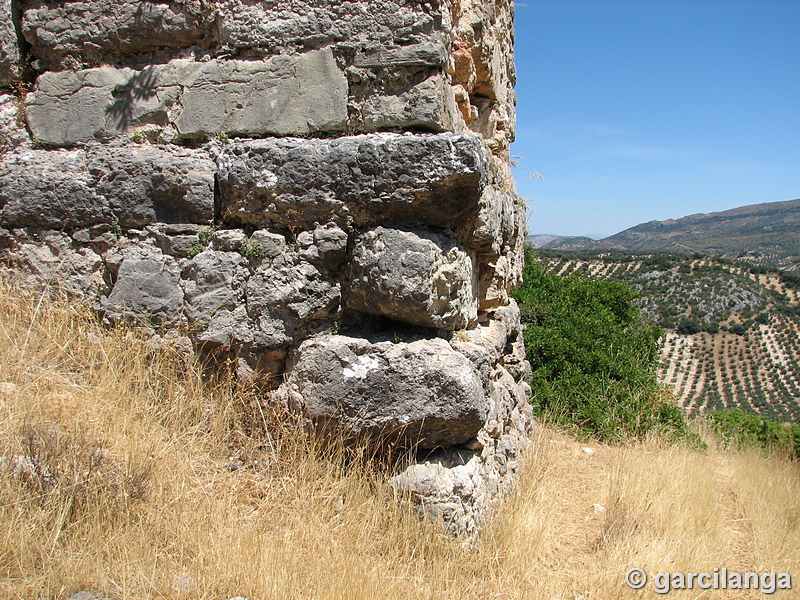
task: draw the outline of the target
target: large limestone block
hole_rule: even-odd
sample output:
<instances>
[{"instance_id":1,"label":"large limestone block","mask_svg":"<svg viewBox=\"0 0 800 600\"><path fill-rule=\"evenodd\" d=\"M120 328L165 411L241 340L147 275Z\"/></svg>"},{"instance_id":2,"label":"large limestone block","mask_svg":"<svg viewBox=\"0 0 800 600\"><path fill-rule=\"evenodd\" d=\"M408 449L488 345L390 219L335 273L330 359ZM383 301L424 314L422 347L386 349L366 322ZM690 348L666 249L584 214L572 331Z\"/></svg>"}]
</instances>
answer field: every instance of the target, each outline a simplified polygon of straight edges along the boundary
<instances>
[{"instance_id":1,"label":"large limestone block","mask_svg":"<svg viewBox=\"0 0 800 600\"><path fill-rule=\"evenodd\" d=\"M365 313L385 316L408 323L448 330L464 329L477 320L477 284L475 270L471 257L450 238L441 234L405 231L379 227L357 237L349 268L349 282L346 307Z\"/></svg>"},{"instance_id":2,"label":"large limestone block","mask_svg":"<svg viewBox=\"0 0 800 600\"><path fill-rule=\"evenodd\" d=\"M356 95L362 97L359 104L361 124L365 130L376 130L396 128L414 128L423 130L460 132L466 129L456 103L454 91L443 74L433 74L417 84L388 93L370 86Z\"/></svg>"},{"instance_id":3,"label":"large limestone block","mask_svg":"<svg viewBox=\"0 0 800 600\"><path fill-rule=\"evenodd\" d=\"M263 60L215 60L200 62L178 59L163 65L151 65L139 71L128 68L103 67L76 71L42 73L26 102L28 123L34 137L45 144L66 145L113 137L144 125L171 126L179 137L193 138L223 132L246 135L274 134L279 135L300 134L343 129L347 119L347 82L344 73L338 68L330 50L319 50L292 57L281 56Z\"/></svg>"},{"instance_id":4,"label":"large limestone block","mask_svg":"<svg viewBox=\"0 0 800 600\"><path fill-rule=\"evenodd\" d=\"M113 214L106 199L96 191L93 178L89 172L87 154L82 150L66 151L25 151L6 155L0 165L0 223L4 227L36 227L60 229L113 221Z\"/></svg>"},{"instance_id":5,"label":"large limestone block","mask_svg":"<svg viewBox=\"0 0 800 600\"><path fill-rule=\"evenodd\" d=\"M191 137L220 132L249 135L269 133L284 135L344 129L347 119L347 103L348 85L330 50L319 50L292 57L281 56L265 61L212 61L203 68L187 88L181 99L183 109L175 124L181 136Z\"/></svg>"},{"instance_id":6,"label":"large limestone block","mask_svg":"<svg viewBox=\"0 0 800 600\"><path fill-rule=\"evenodd\" d=\"M12 16L12 0L0 0L0 87L6 87L10 86L17 76L20 57L17 36Z\"/></svg>"},{"instance_id":7,"label":"large limestone block","mask_svg":"<svg viewBox=\"0 0 800 600\"><path fill-rule=\"evenodd\" d=\"M72 2L28 2L22 16L22 32L36 58L57 59L71 53L85 60L88 55L103 56L107 54L151 51L165 47L182 48L203 42L210 30L214 13L199 0L159 1L119 0L95 0Z\"/></svg>"},{"instance_id":8,"label":"large limestone block","mask_svg":"<svg viewBox=\"0 0 800 600\"><path fill-rule=\"evenodd\" d=\"M201 151L171 147L137 146L129 146L118 148L95 148L90 153L89 171L97 180L96 191L105 197L117 221L124 227L140 227L153 222L209 224L213 220L214 208L215 163Z\"/></svg>"},{"instance_id":9,"label":"large limestone block","mask_svg":"<svg viewBox=\"0 0 800 600\"><path fill-rule=\"evenodd\" d=\"M335 335L320 337L304 342L297 351L296 364L278 395L292 406L298 407L319 427L329 430L341 430L345 435L364 436L378 436L423 448L461 444L474 437L483 425L487 414L486 400L480 377L470 362L441 339L420 340L410 343L372 342L362 339Z\"/></svg>"},{"instance_id":10,"label":"large limestone block","mask_svg":"<svg viewBox=\"0 0 800 600\"><path fill-rule=\"evenodd\" d=\"M165 324L174 323L180 320L183 306L184 295L180 285L180 273L174 258L163 255L154 248L136 246L125 252L118 270L115 284L105 303L108 316L117 317L129 322L150 322L156 324Z\"/></svg>"},{"instance_id":11,"label":"large limestone block","mask_svg":"<svg viewBox=\"0 0 800 600\"><path fill-rule=\"evenodd\" d=\"M124 227L140 227L153 222L209 224L213 218L214 206L215 164L203 151L165 147L138 146L110 147L96 146L86 150L27 150L6 154L0 167L0 224L5 227L45 227L70 229L115 221Z\"/></svg>"},{"instance_id":12,"label":"large limestone block","mask_svg":"<svg viewBox=\"0 0 800 600\"><path fill-rule=\"evenodd\" d=\"M223 0L216 2L221 42L233 48L253 50L271 54L296 52L298 48L316 48L342 41L352 48L389 46L395 44L406 46L431 40L439 40L448 22L439 2L422 3L415 0L391 0L376 2L317 0L294 0L279 3L268 0Z\"/></svg>"},{"instance_id":13,"label":"large limestone block","mask_svg":"<svg viewBox=\"0 0 800 600\"><path fill-rule=\"evenodd\" d=\"M34 138L43 143L55 145L68 145L111 137L145 124L165 126L169 123L168 105L175 103L180 92L176 77L173 86L166 86L163 78L165 69L176 65L151 67L140 71L127 68L104 67L77 71L47 72L39 76L33 91L26 99L26 114L29 127Z\"/></svg>"},{"instance_id":14,"label":"large limestone block","mask_svg":"<svg viewBox=\"0 0 800 600\"><path fill-rule=\"evenodd\" d=\"M226 146L218 159L222 218L227 224L289 229L312 229L315 223L335 222L339 225L371 226L389 221L446 228L454 226L477 211L480 194L486 182L488 167L480 139L473 135L439 134L435 135L381 133L328 139L268 139L236 142Z\"/></svg>"}]
</instances>

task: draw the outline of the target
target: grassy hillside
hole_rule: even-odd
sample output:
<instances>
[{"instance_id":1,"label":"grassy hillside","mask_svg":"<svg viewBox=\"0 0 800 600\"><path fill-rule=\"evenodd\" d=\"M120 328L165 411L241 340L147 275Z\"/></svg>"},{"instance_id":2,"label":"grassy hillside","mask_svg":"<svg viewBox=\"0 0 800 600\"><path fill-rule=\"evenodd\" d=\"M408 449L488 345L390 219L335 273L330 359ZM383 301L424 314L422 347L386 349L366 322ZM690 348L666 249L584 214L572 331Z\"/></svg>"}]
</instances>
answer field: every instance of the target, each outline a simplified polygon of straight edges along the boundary
<instances>
[{"instance_id":1,"label":"grassy hillside","mask_svg":"<svg viewBox=\"0 0 800 600\"><path fill-rule=\"evenodd\" d=\"M624 255L620 253L594 255L539 252L551 271L564 275L579 269L592 277L625 282L640 294L639 304L654 322L669 330L661 348L661 380L671 386L683 406L692 414L708 409L740 408L782 421L800 422L800 293L797 275L748 266L737 262L693 255Z\"/></svg>"},{"instance_id":2,"label":"grassy hillside","mask_svg":"<svg viewBox=\"0 0 800 600\"><path fill-rule=\"evenodd\" d=\"M653 438L634 445L585 444L545 427L527 457L522 483L487 527L479 547L467 548L443 538L384 491L385 471L365 453L319 446L295 425L271 413L255 394L222 381L210 385L177 347L142 339L128 330L103 330L87 312L68 302L51 303L2 286L0 300L0 597L63 599L82 589L113 600L171 599L365 599L545 598L558 600L643 598L654 591L634 592L624 584L625 572L634 567L657 572L728 570L794 572L800 561L800 471L797 463L756 451L730 452L713 445L703 454ZM741 599L741 591L716 592L713 598Z\"/></svg>"},{"instance_id":3,"label":"grassy hillside","mask_svg":"<svg viewBox=\"0 0 800 600\"><path fill-rule=\"evenodd\" d=\"M756 265L800 272L800 199L789 201L750 205L722 212L690 215L679 219L644 223L598 241L581 238L562 238L546 242L542 247L549 250L570 251L612 249L630 252L695 252L732 259L742 259Z\"/></svg>"}]
</instances>

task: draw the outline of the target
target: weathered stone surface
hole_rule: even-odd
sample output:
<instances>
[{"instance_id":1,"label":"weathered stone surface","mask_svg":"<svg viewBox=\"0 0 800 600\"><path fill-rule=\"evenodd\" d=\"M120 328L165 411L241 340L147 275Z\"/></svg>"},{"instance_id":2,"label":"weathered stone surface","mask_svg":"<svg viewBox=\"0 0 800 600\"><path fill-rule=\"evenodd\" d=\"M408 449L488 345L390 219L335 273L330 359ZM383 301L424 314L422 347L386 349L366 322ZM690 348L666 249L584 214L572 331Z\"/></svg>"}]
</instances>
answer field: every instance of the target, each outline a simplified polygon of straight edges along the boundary
<instances>
[{"instance_id":1,"label":"weathered stone surface","mask_svg":"<svg viewBox=\"0 0 800 600\"><path fill-rule=\"evenodd\" d=\"M103 262L99 253L92 248L78 246L65 234L55 231L44 231L32 236L18 231L12 234L1 229L4 245L9 244L2 252L3 263L11 270L6 274L29 289L65 292L73 297L86 300L91 299L103 285Z\"/></svg>"},{"instance_id":2,"label":"weathered stone surface","mask_svg":"<svg viewBox=\"0 0 800 600\"><path fill-rule=\"evenodd\" d=\"M217 230L213 232L210 241L210 245L212 249L223 251L239 251L248 238L245 232L240 229L225 229L223 230Z\"/></svg>"},{"instance_id":3,"label":"weathered stone surface","mask_svg":"<svg viewBox=\"0 0 800 600\"><path fill-rule=\"evenodd\" d=\"M184 313L190 321L212 321L220 311L233 311L244 302L243 285L248 273L245 260L240 254L232 252L221 252L209 250L197 254L184 266L182 276L185 306Z\"/></svg>"},{"instance_id":4,"label":"weathered stone surface","mask_svg":"<svg viewBox=\"0 0 800 600\"><path fill-rule=\"evenodd\" d=\"M180 223L210 223L214 215L214 190L216 166L209 156L201 151L171 147L127 146L120 148L94 148L90 153L89 171L97 180L96 191L107 199L109 206L122 227L140 227L151 222Z\"/></svg>"},{"instance_id":5,"label":"weathered stone surface","mask_svg":"<svg viewBox=\"0 0 800 600\"><path fill-rule=\"evenodd\" d=\"M348 242L348 235L333 223L315 228L313 232L303 232L297 236L297 241L300 257L311 263L322 267L332 272L337 271L345 259Z\"/></svg>"},{"instance_id":6,"label":"weathered stone surface","mask_svg":"<svg viewBox=\"0 0 800 600\"><path fill-rule=\"evenodd\" d=\"M125 227L139 227L156 221L210 223L213 218L215 163L201 151L163 147L129 146L111 148L94 146L88 150L23 151L7 154L0 166L0 223L7 227L26 227L75 228L116 221Z\"/></svg>"},{"instance_id":7,"label":"weathered stone surface","mask_svg":"<svg viewBox=\"0 0 800 600\"><path fill-rule=\"evenodd\" d=\"M371 342L363 339L335 335L321 336L303 343L297 352L296 362L287 382L278 394L291 405L298 405L311 420L322 428L333 426L356 436L379 436L426 448L464 443L475 435L482 426L486 416L486 400L480 378L468 360L454 350L442 339L421 340L409 343Z\"/></svg>"},{"instance_id":8,"label":"weathered stone surface","mask_svg":"<svg viewBox=\"0 0 800 600\"><path fill-rule=\"evenodd\" d=\"M9 87L18 75L20 57L17 36L12 16L12 0L0 0L0 87Z\"/></svg>"},{"instance_id":9,"label":"weathered stone surface","mask_svg":"<svg viewBox=\"0 0 800 600\"><path fill-rule=\"evenodd\" d=\"M418 83L408 86L381 92L372 86L359 90L351 104L359 110L359 122L365 130L375 130L405 128L413 128L439 132L443 131L462 132L465 128L462 118L456 104L454 92L444 76L440 74L434 74Z\"/></svg>"},{"instance_id":10,"label":"weathered stone surface","mask_svg":"<svg viewBox=\"0 0 800 600\"><path fill-rule=\"evenodd\" d=\"M20 126L21 122L20 117L20 104L18 98L12 95L0 93L0 153L4 153L18 147L28 139L28 135L24 128Z\"/></svg>"},{"instance_id":11,"label":"weathered stone surface","mask_svg":"<svg viewBox=\"0 0 800 600\"><path fill-rule=\"evenodd\" d=\"M118 269L114 286L105 303L106 312L109 317L122 319L128 322L149 322L157 325L175 323L180 320L183 306L183 292L180 286L180 272L174 259L164 255L155 248L137 244L122 251L122 259Z\"/></svg>"},{"instance_id":12,"label":"weathered stone surface","mask_svg":"<svg viewBox=\"0 0 800 600\"><path fill-rule=\"evenodd\" d=\"M180 99L183 109L175 124L180 136L194 137L221 132L249 135L272 134L286 135L343 130L347 120L347 82L343 73L338 67L330 49L310 52L294 57L280 56L264 61L210 61L193 79Z\"/></svg>"},{"instance_id":13,"label":"weathered stone surface","mask_svg":"<svg viewBox=\"0 0 800 600\"><path fill-rule=\"evenodd\" d=\"M246 284L247 312L254 325L249 338L242 341L258 348L275 348L288 345L317 321L330 320L336 316L340 308L341 298L341 286L317 267L301 260L295 255L282 255L269 264L262 263Z\"/></svg>"},{"instance_id":14,"label":"weathered stone surface","mask_svg":"<svg viewBox=\"0 0 800 600\"><path fill-rule=\"evenodd\" d=\"M88 171L87 153L82 150L66 151L26 151L5 155L0 166L0 222L4 227L35 227L59 229L63 227L70 228L111 221L113 217L107 200L94 189L94 179Z\"/></svg>"},{"instance_id":15,"label":"weathered stone surface","mask_svg":"<svg viewBox=\"0 0 800 600\"><path fill-rule=\"evenodd\" d=\"M215 60L200 62L178 59L163 65L151 65L142 70L106 67L42 74L26 103L28 123L34 137L45 144L66 145L107 138L147 125L172 126L180 137L200 137L221 132L246 135L277 134L299 134L344 129L347 117L347 82L343 72L337 67L330 50L319 50L292 57L276 57L264 60Z\"/></svg>"},{"instance_id":16,"label":"weathered stone surface","mask_svg":"<svg viewBox=\"0 0 800 600\"><path fill-rule=\"evenodd\" d=\"M345 307L366 313L382 315L412 324L450 330L466 328L477 319L477 283L472 259L450 238L441 234L425 232L413 232L379 227L357 237L348 270L349 282Z\"/></svg>"},{"instance_id":17,"label":"weathered stone surface","mask_svg":"<svg viewBox=\"0 0 800 600\"><path fill-rule=\"evenodd\" d=\"M475 212L480 192L485 184L487 167L480 140L476 136L451 134L421 135L382 133L321 140L284 138L234 142L224 148L218 159L222 217L225 223L235 225L247 224L282 229L311 229L315 223L336 222L341 228L348 225L367 226L388 222L449 228Z\"/></svg>"},{"instance_id":18,"label":"weathered stone surface","mask_svg":"<svg viewBox=\"0 0 800 600\"><path fill-rule=\"evenodd\" d=\"M28 124L34 138L46 144L67 145L107 138L145 124L167 125L169 120L168 105L174 104L180 90L175 79L173 86L166 87L161 81L162 72L171 66L161 66L139 71L128 68L119 69L107 67L77 71L47 72L40 75L32 93L28 94L26 101L26 113Z\"/></svg>"},{"instance_id":19,"label":"weathered stone surface","mask_svg":"<svg viewBox=\"0 0 800 600\"><path fill-rule=\"evenodd\" d=\"M448 57L444 44L433 44L427 43L408 46L390 47L378 47L373 50L360 53L356 55L353 61L353 66L359 68L421 67L427 67L440 68L446 66Z\"/></svg>"},{"instance_id":20,"label":"weathered stone surface","mask_svg":"<svg viewBox=\"0 0 800 600\"><path fill-rule=\"evenodd\" d=\"M295 0L279 3L262 0L249 1L235 0L223 0L217 3L221 42L231 48L246 49L270 54L295 52L299 49L321 47L334 43L345 42L348 47L360 49L397 45L404 46L438 40L444 37L449 19L439 2L420 3L414 0L391 0L366 4L352 1L334 2L327 0Z\"/></svg>"},{"instance_id":21,"label":"weathered stone surface","mask_svg":"<svg viewBox=\"0 0 800 600\"><path fill-rule=\"evenodd\" d=\"M524 215L524 205L520 208L520 197L514 192L502 192L493 186L486 186L480 201L480 209L474 223L470 224L470 236L473 247L484 255L496 257L501 255L510 242L516 238L518 228L524 227L524 223L518 223L518 214Z\"/></svg>"},{"instance_id":22,"label":"weathered stone surface","mask_svg":"<svg viewBox=\"0 0 800 600\"><path fill-rule=\"evenodd\" d=\"M458 2L458 9L453 11L452 33L453 37L453 52L449 73L453 84L462 88L469 98L465 107L467 125L484 138L492 151L499 156L506 155L515 135L516 116L515 112L516 96L513 89L516 79L516 73L513 60L514 29L513 25L514 5L512 0L500 0L494 3L474 2Z\"/></svg>"},{"instance_id":23,"label":"weathered stone surface","mask_svg":"<svg viewBox=\"0 0 800 600\"><path fill-rule=\"evenodd\" d=\"M409 496L421 508L428 518L441 521L452 535L461 535L474 533L479 525L479 513L471 508L485 502L489 496L484 475L479 461L472 459L463 464L447 465L437 461L429 461L411 466L392 480L393 486L400 492Z\"/></svg>"},{"instance_id":24,"label":"weathered stone surface","mask_svg":"<svg viewBox=\"0 0 800 600\"><path fill-rule=\"evenodd\" d=\"M265 230L258 230L253 232L249 240L250 244L258 247L263 255L270 258L274 258L283 253L286 249L286 239L283 235Z\"/></svg>"},{"instance_id":25,"label":"weathered stone surface","mask_svg":"<svg viewBox=\"0 0 800 600\"><path fill-rule=\"evenodd\" d=\"M493 498L512 486L530 430L529 387L521 381L527 373L518 309L508 295L521 276L525 204L515 192L508 151L514 135L513 0L341 0L153 0L13 0L16 24L9 18L12 1L0 0L0 88L8 91L18 63L17 28L26 35L37 80L25 103L32 140L48 147L77 146L79 150L31 150L11 95L0 100L0 260L27 283L94 298L109 319L152 325L180 325L180 332L152 337L156 348L171 336L187 354L193 344L210 360L234 361L239 377L271 375L281 400L301 410L319 426L433 450L394 482L427 514L442 518L451 533L474 533ZM331 335L341 330L361 338Z\"/></svg>"},{"instance_id":26,"label":"weathered stone surface","mask_svg":"<svg viewBox=\"0 0 800 600\"><path fill-rule=\"evenodd\" d=\"M214 18L213 12L199 0L155 1L142 2L138 0L95 0L71 2L25 2L22 18L22 32L36 58L59 59L68 54L72 54L81 60L94 62L113 53L127 53L151 51L165 47L182 48L203 42L209 35Z\"/></svg>"},{"instance_id":27,"label":"weathered stone surface","mask_svg":"<svg viewBox=\"0 0 800 600\"><path fill-rule=\"evenodd\" d=\"M150 226L146 229L155 237L156 244L162 251L165 254L180 258L185 258L196 251L196 248L200 246L198 231L188 233L168 234L163 231L163 225L158 226Z\"/></svg>"}]
</instances>

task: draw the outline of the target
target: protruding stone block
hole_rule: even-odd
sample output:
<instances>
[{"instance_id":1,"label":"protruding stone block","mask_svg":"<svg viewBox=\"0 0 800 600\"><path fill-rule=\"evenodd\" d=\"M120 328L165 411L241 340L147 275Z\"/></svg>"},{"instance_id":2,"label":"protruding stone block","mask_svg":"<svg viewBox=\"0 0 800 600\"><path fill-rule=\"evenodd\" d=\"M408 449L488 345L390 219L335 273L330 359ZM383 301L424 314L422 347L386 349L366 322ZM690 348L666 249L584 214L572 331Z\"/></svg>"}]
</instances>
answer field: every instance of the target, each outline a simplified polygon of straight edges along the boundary
<instances>
[{"instance_id":1,"label":"protruding stone block","mask_svg":"<svg viewBox=\"0 0 800 600\"><path fill-rule=\"evenodd\" d=\"M474 265L469 255L450 238L440 234L425 232L413 232L379 227L357 237L351 261L348 268L349 282L345 307L366 313L381 315L412 324L448 330L465 329L477 319L477 283Z\"/></svg>"},{"instance_id":2,"label":"protruding stone block","mask_svg":"<svg viewBox=\"0 0 800 600\"><path fill-rule=\"evenodd\" d=\"M470 362L441 339L421 340L409 343L372 342L362 339L335 335L318 337L303 343L298 350L294 368L279 394L288 403L299 407L318 427L340 429L353 436L377 436L422 448L461 444L474 437L483 424L487 413L486 400L480 377Z\"/></svg>"},{"instance_id":3,"label":"protruding stone block","mask_svg":"<svg viewBox=\"0 0 800 600\"><path fill-rule=\"evenodd\" d=\"M473 135L381 133L328 139L269 139L235 142L226 146L218 160L222 218L227 224L289 229L312 229L316 223L336 222L339 226L370 226L390 222L446 228L452 228L477 212L479 198L486 181L488 168L480 139Z\"/></svg>"}]
</instances>

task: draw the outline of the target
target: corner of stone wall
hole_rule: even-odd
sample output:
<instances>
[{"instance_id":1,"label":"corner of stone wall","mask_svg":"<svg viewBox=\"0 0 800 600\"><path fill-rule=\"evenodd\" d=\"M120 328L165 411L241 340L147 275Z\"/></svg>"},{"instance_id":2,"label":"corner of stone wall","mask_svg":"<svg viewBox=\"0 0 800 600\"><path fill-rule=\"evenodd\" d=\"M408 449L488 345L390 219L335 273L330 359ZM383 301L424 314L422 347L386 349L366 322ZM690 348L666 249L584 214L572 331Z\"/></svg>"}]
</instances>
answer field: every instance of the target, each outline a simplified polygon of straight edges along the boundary
<instances>
[{"instance_id":1,"label":"corner of stone wall","mask_svg":"<svg viewBox=\"0 0 800 600\"><path fill-rule=\"evenodd\" d=\"M506 0L388 1L364 11L358 4L301 0L288 6L268 1L225 0L211 4L197 0L61 2L4 1L0 5L0 247L5 272L25 285L59 291L92 304L104 320L190 333L178 342L205 357L233 358L240 377L271 376L271 397L302 413L312 426L415 448L419 461L391 481L426 513L442 518L451 534L474 535L488 506L514 484L532 428L519 310L508 294L521 281L526 211L510 173L509 146L514 137L513 3ZM24 60L35 76L29 91L17 85Z\"/></svg>"}]
</instances>

